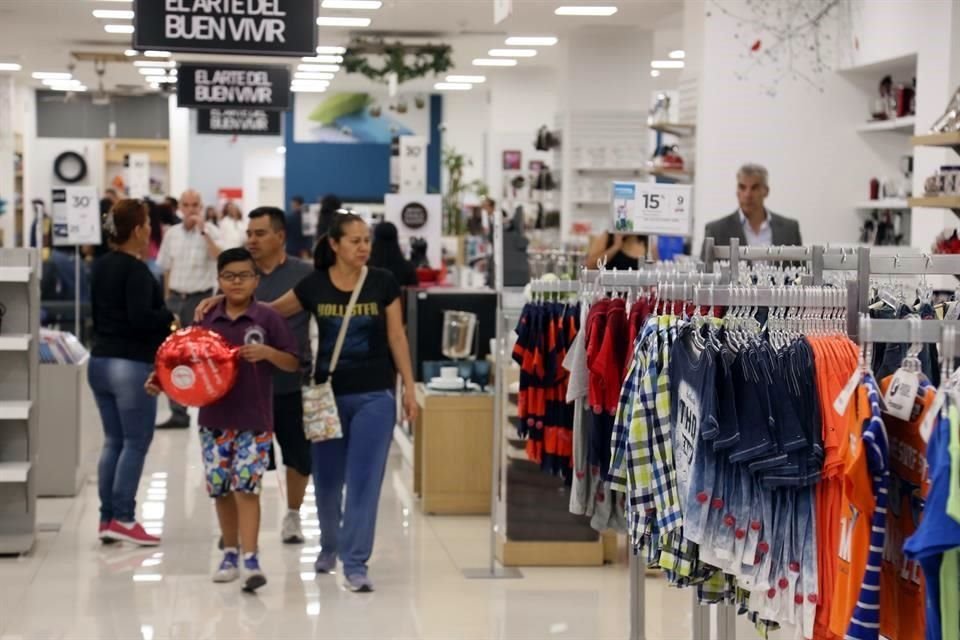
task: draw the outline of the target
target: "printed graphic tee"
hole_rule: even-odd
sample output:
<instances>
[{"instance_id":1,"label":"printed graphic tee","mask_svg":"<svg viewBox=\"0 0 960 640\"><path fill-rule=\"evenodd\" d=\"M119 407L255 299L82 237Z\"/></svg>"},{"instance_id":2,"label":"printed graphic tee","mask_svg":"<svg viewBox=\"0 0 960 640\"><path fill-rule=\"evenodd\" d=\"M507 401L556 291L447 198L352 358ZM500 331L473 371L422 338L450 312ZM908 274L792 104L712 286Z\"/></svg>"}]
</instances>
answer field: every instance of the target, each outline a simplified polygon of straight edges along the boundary
<instances>
[{"instance_id":1,"label":"printed graphic tee","mask_svg":"<svg viewBox=\"0 0 960 640\"><path fill-rule=\"evenodd\" d=\"M400 297L400 288L390 271L371 267L362 288L352 315L338 363L332 379L334 394L345 395L393 389L395 385L395 367L388 344L386 311L388 306ZM352 292L340 290L333 284L327 271L315 271L294 288L294 292L304 309L313 314L318 324L319 341L314 375L317 383L325 382L329 376L330 363L336 341Z\"/></svg>"}]
</instances>

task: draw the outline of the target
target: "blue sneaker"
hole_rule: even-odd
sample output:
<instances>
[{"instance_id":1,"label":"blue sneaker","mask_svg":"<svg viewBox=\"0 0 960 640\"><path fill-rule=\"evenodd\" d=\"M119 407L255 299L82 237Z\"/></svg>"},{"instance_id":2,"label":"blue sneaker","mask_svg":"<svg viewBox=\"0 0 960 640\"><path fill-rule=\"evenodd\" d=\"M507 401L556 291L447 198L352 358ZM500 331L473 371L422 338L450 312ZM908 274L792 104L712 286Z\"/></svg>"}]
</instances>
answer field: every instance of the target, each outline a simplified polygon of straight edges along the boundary
<instances>
[{"instance_id":1,"label":"blue sneaker","mask_svg":"<svg viewBox=\"0 0 960 640\"><path fill-rule=\"evenodd\" d=\"M346 576L345 581L345 587L350 591L356 593L370 593L374 591L373 584L371 580L365 575L354 574Z\"/></svg>"},{"instance_id":2,"label":"blue sneaker","mask_svg":"<svg viewBox=\"0 0 960 640\"><path fill-rule=\"evenodd\" d=\"M249 593L253 593L268 582L260 567L256 553L245 557L243 561L243 566L245 578L242 590Z\"/></svg>"},{"instance_id":3,"label":"blue sneaker","mask_svg":"<svg viewBox=\"0 0 960 640\"><path fill-rule=\"evenodd\" d=\"M238 579L239 575L238 563L239 557L237 551L229 551L224 553L223 559L217 570L213 576L213 582L218 583L227 583Z\"/></svg>"},{"instance_id":4,"label":"blue sneaker","mask_svg":"<svg viewBox=\"0 0 960 640\"><path fill-rule=\"evenodd\" d=\"M315 570L317 574L328 574L333 572L336 567L336 554L321 552L318 556L314 564Z\"/></svg>"}]
</instances>

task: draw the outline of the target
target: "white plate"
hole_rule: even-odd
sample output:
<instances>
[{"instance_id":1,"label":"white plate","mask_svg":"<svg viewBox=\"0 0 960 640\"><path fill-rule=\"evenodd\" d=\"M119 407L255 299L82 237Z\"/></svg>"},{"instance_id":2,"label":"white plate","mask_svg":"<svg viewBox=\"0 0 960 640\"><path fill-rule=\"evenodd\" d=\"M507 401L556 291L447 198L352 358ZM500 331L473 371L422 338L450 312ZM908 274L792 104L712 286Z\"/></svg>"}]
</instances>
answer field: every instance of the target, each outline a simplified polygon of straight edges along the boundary
<instances>
[{"instance_id":1,"label":"white plate","mask_svg":"<svg viewBox=\"0 0 960 640\"><path fill-rule=\"evenodd\" d=\"M432 379L427 387L435 390L452 391L457 391L465 389L465 382L463 378L446 379L437 377Z\"/></svg>"}]
</instances>

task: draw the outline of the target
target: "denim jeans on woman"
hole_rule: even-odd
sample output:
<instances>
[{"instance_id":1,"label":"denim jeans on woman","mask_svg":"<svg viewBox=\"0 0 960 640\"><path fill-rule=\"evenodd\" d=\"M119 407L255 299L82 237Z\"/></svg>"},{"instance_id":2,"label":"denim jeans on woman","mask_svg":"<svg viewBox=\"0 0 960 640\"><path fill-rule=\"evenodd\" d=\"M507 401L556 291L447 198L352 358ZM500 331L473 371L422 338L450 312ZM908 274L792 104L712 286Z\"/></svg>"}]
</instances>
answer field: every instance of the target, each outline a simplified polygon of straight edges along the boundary
<instances>
[{"instance_id":1,"label":"denim jeans on woman","mask_svg":"<svg viewBox=\"0 0 960 640\"><path fill-rule=\"evenodd\" d=\"M158 402L144 391L144 384L153 367L150 363L124 359L93 357L89 364L88 377L101 417L105 438L98 469L98 483L101 506L100 517L102 523L113 519L129 523L135 519L135 499L146 456L153 437Z\"/></svg>"},{"instance_id":2,"label":"denim jeans on woman","mask_svg":"<svg viewBox=\"0 0 960 640\"><path fill-rule=\"evenodd\" d=\"M396 406L393 394L389 391L352 394L337 397L337 403L344 434L344 438L312 444L312 465L323 554L338 555L342 559L345 576L367 576L367 564L373 549L378 504L396 417ZM346 500L342 498L346 484Z\"/></svg>"}]
</instances>

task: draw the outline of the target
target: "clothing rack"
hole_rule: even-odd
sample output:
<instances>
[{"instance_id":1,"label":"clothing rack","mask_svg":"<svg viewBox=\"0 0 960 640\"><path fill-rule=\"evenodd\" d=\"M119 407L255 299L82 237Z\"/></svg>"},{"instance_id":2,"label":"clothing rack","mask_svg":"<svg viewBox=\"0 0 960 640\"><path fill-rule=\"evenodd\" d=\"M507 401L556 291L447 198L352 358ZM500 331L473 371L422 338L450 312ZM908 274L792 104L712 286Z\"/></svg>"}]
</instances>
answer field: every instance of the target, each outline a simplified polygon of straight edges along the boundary
<instances>
[{"instance_id":1,"label":"clothing rack","mask_svg":"<svg viewBox=\"0 0 960 640\"><path fill-rule=\"evenodd\" d=\"M774 307L825 309L847 309L846 295L840 290L819 286L751 287L731 285L726 287L700 286L694 290L692 300L695 305L728 307L737 306Z\"/></svg>"}]
</instances>

